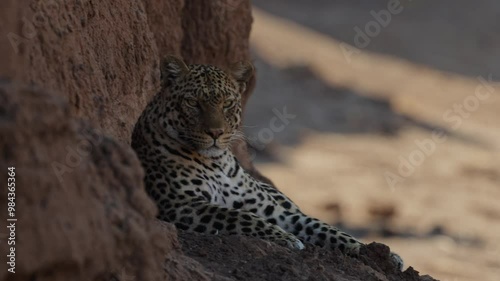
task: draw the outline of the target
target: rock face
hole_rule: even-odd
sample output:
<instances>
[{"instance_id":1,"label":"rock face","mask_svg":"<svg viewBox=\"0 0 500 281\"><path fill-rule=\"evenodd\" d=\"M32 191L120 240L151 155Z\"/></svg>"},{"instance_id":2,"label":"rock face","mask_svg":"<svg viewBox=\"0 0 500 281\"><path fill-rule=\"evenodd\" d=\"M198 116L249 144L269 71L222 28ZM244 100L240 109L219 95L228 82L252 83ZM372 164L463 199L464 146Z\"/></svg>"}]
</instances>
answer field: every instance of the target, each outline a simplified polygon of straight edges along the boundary
<instances>
[{"instance_id":1,"label":"rock face","mask_svg":"<svg viewBox=\"0 0 500 281\"><path fill-rule=\"evenodd\" d=\"M389 259L389 248L382 244L373 243L362 249L359 259L347 257L337 252L310 246L303 250L298 252L275 246L264 241L252 238L243 239L234 236L222 237L208 237L193 233L179 233L185 253L201 263L210 270L216 273L228 275L232 280L259 281L275 280L290 281L312 280L311 281L332 280L395 281L408 280L417 281L433 281L432 277L424 276L420 277L417 271L410 268L404 272L400 272Z\"/></svg>"},{"instance_id":2,"label":"rock face","mask_svg":"<svg viewBox=\"0 0 500 281\"><path fill-rule=\"evenodd\" d=\"M18 221L16 229L16 253L19 258L16 265L16 276L25 277L32 275L45 280L85 280L92 279L107 271L112 272L133 268L130 273L145 279L154 279L161 276L161 269L155 261L161 259L170 246L167 239L158 239L163 234L153 226L155 208L142 189L142 170L130 148L98 133L84 122L71 119L69 104L62 98L39 89L2 81L0 85L0 95L2 124L0 130L2 137L0 144L3 152L1 166L2 171L6 171L7 167L14 166L16 174L16 217ZM130 267L139 260L147 268ZM7 252L6 244L2 243L2 253ZM51 270L54 268L64 268L67 270ZM83 269L83 271L72 271L68 269ZM6 202L2 193L2 203Z\"/></svg>"},{"instance_id":3,"label":"rock face","mask_svg":"<svg viewBox=\"0 0 500 281\"><path fill-rule=\"evenodd\" d=\"M249 59L248 38L252 21L249 1L153 0L133 1L129 0L105 1L81 0L4 0L0 5L0 34L6 35L0 42L1 59L0 64L0 165L2 182L6 182L5 172L9 166L16 166L16 274L12 275L4 270L0 271L0 280L236 280L240 278L239 264L222 265L225 261L241 259L245 246L256 241L240 237L213 237L183 234L180 244L174 226L155 220L156 208L144 191L142 180L143 173L138 160L128 144L135 121L149 100L158 91L159 81L158 61L160 56L173 53L182 56L189 62L211 63L224 67L237 60ZM245 280L264 280L271 268L261 266L268 255L278 267L288 268L276 260L279 255L295 263L315 255L315 250L298 254L273 245L262 248L264 242L258 241L253 251L262 257L258 270L244 269ZM391 269L373 269L373 265L361 266L359 261L346 260L347 263L357 263L362 275L373 271L374 280L397 280L384 277ZM235 147L243 164L249 169L254 169L245 153L245 143ZM6 236L2 233L0 247L1 253L7 253ZM413 273L398 280L423 280ZM7 203L6 192L1 192L0 199L2 209ZM213 261L222 252L227 260ZM6 213L1 211L2 221L6 221ZM338 275L326 276L343 276L340 269L335 269ZM0 261L5 264L6 255L2 254ZM244 94L246 100L253 87ZM331 257L340 258L336 253L330 253Z\"/></svg>"},{"instance_id":4,"label":"rock face","mask_svg":"<svg viewBox=\"0 0 500 281\"><path fill-rule=\"evenodd\" d=\"M129 138L133 122L154 92L158 83L156 70L158 53L153 36L148 26L146 10L140 1L92 1L88 0L52 1L22 1L8 0L1 5L14 8L1 10L7 15L6 23L2 24L2 34L8 34L9 40L3 40L1 49L7 56L7 67L0 68L0 74L27 83L32 83L68 97L71 115L87 119L93 127L98 128L119 140L125 141ZM7 16L14 14L18 17Z\"/></svg>"}]
</instances>

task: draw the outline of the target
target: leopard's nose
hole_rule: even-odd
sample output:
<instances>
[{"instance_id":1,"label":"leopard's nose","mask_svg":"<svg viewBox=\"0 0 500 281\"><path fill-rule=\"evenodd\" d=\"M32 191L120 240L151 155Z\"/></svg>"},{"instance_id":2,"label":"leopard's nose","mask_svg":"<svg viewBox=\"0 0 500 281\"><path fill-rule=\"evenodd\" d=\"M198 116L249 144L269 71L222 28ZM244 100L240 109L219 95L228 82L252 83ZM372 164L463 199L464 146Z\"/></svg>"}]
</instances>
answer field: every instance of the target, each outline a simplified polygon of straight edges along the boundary
<instances>
[{"instance_id":1,"label":"leopard's nose","mask_svg":"<svg viewBox=\"0 0 500 281\"><path fill-rule=\"evenodd\" d=\"M219 138L224 132L225 131L221 128L217 128L213 129L214 128L206 130L206 133L210 136L215 139Z\"/></svg>"}]
</instances>

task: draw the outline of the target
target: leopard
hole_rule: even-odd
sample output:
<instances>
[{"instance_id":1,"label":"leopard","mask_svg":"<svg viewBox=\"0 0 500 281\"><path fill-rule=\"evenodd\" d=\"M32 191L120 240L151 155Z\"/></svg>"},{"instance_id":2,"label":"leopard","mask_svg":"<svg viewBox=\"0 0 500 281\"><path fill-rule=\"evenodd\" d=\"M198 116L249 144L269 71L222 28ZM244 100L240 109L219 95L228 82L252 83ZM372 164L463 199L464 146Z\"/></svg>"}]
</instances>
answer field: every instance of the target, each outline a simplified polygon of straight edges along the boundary
<instances>
[{"instance_id":1,"label":"leopard","mask_svg":"<svg viewBox=\"0 0 500 281\"><path fill-rule=\"evenodd\" d=\"M158 207L158 219L172 223L182 231L219 235L238 235L251 236L293 249L302 250L308 244L333 249L350 256L357 256L363 243L357 239L333 226L303 213L293 201L273 185L251 175L240 163L231 149L234 142L241 138L242 108L243 95L255 71L252 63L245 61L238 62L225 69L209 64L187 64L179 57L170 55L160 60L160 90L148 104L140 116L133 130L131 143L145 171L144 180L146 191ZM403 262L399 255L390 253L398 268L402 268Z\"/></svg>"}]
</instances>

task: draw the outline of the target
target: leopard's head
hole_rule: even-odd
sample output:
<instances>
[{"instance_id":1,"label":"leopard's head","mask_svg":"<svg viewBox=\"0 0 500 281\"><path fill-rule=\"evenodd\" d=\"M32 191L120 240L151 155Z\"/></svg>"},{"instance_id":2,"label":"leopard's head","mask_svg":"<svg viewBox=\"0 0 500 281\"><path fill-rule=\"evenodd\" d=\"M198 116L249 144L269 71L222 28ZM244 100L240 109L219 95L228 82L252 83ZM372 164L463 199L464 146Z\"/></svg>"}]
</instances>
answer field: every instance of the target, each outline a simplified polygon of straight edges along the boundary
<instances>
[{"instance_id":1,"label":"leopard's head","mask_svg":"<svg viewBox=\"0 0 500 281\"><path fill-rule=\"evenodd\" d=\"M210 156L218 155L230 146L231 142L240 135L239 126L241 121L242 107L242 94L245 90L247 83L253 74L253 65L248 62L240 62L235 64L226 72L215 66L198 64L187 65L180 59L169 55L161 63L162 91L167 94L166 105L159 121L162 129L172 138L176 140L188 149L196 151L203 155Z\"/></svg>"}]
</instances>

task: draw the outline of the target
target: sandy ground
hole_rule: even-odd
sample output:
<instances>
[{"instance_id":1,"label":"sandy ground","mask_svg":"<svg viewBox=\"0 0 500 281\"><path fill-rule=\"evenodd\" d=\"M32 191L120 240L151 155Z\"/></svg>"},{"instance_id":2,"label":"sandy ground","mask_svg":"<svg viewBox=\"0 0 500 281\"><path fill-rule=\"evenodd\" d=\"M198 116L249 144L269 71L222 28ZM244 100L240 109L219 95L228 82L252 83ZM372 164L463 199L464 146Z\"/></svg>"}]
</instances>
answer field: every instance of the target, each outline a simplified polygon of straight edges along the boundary
<instances>
[{"instance_id":1,"label":"sandy ground","mask_svg":"<svg viewBox=\"0 0 500 281\"><path fill-rule=\"evenodd\" d=\"M356 49L354 26L363 27L374 19L370 12L387 9L387 1L315 1L314 6L307 1L255 1L254 24L251 42L258 73L258 84L245 116L245 129L255 148L259 169L308 213L352 232L367 242L376 240L387 244L417 270L441 280L500 280L500 123L498 118L500 107L500 59L500 39L491 35L499 24L500 4L492 1L457 1L463 4L450 5L450 1L442 1L431 6L429 1L403 1L403 12L393 16L390 22L362 48Z\"/></svg>"}]
</instances>

